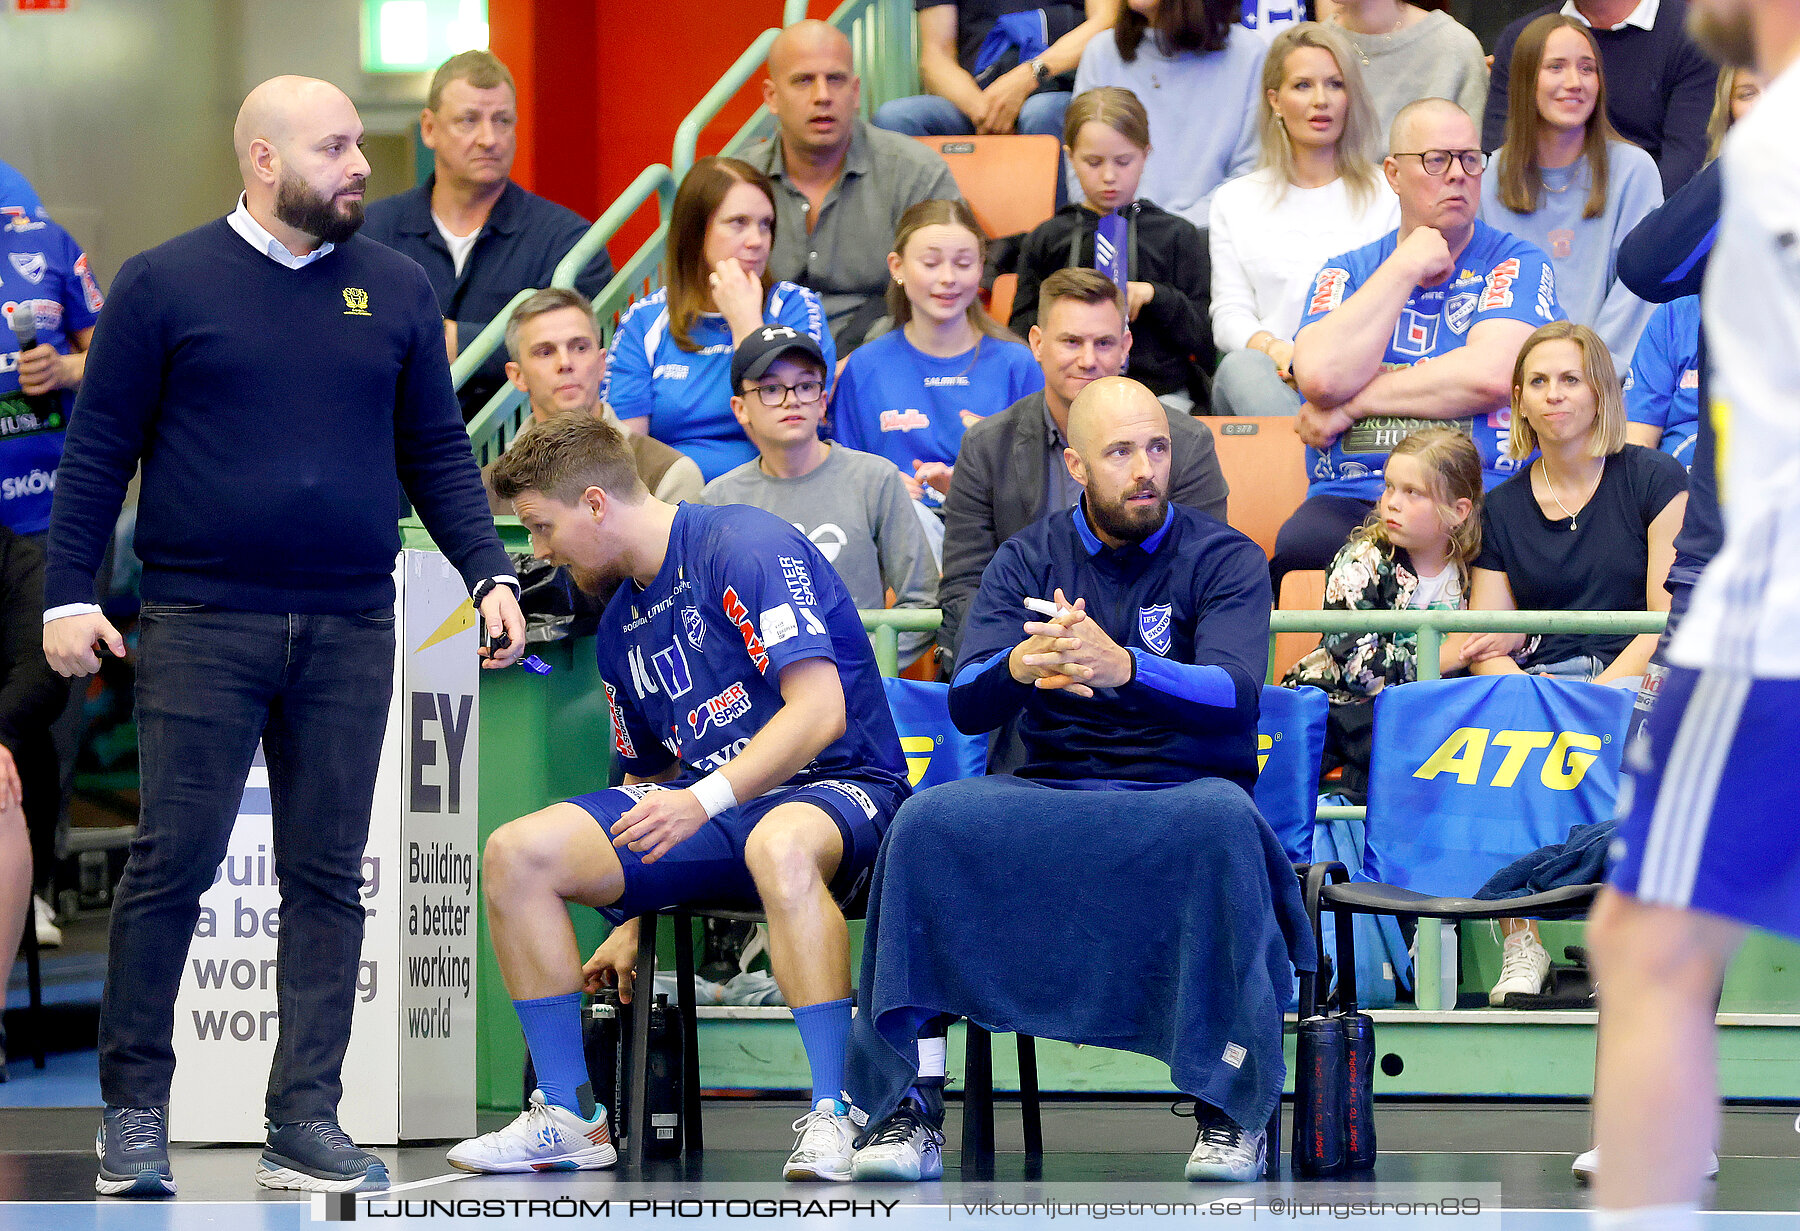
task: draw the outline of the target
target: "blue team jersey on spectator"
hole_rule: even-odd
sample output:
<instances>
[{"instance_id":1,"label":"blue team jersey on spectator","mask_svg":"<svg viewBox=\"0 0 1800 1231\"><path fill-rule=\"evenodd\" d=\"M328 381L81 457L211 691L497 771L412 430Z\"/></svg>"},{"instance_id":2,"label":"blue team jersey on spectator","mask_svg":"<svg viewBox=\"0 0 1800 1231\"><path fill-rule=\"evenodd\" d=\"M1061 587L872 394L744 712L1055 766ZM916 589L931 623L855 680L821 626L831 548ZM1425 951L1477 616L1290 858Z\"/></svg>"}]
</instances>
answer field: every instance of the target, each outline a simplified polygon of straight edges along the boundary
<instances>
[{"instance_id":1,"label":"blue team jersey on spectator","mask_svg":"<svg viewBox=\"0 0 1800 1231\"><path fill-rule=\"evenodd\" d=\"M689 334L699 351L682 350L671 337L666 290L661 289L632 305L622 317L610 348L600 396L622 420L648 416L650 437L677 448L697 463L706 481L759 456L731 412L730 364L733 350L730 328L720 314L699 316ZM764 311L765 323L785 325L805 332L819 344L829 373L835 369L835 348L820 301L814 292L783 280L772 287Z\"/></svg>"},{"instance_id":2,"label":"blue team jersey on spectator","mask_svg":"<svg viewBox=\"0 0 1800 1231\"><path fill-rule=\"evenodd\" d=\"M985 419L1043 387L1042 369L1024 344L983 335L973 351L946 358L925 355L908 341L900 328L859 347L849 358L832 395L829 426L832 437L851 448L885 457L911 477L915 460L954 465L966 427L963 411Z\"/></svg>"},{"instance_id":3,"label":"blue team jersey on spectator","mask_svg":"<svg viewBox=\"0 0 1800 1231\"><path fill-rule=\"evenodd\" d=\"M9 324L18 310L31 312L39 340L66 354L71 351L69 336L94 326L103 301L86 257L75 240L55 221L10 213L0 233L0 308ZM55 483L74 392L65 390L47 398L26 400L17 375L19 354L15 337L9 329L0 340L0 426L0 521L20 535L47 530Z\"/></svg>"},{"instance_id":4,"label":"blue team jersey on spectator","mask_svg":"<svg viewBox=\"0 0 1800 1231\"><path fill-rule=\"evenodd\" d=\"M1401 313L1381 364L1384 371L1408 368L1462 347L1476 324L1502 318L1535 326L1567 318L1556 297L1554 270L1547 255L1533 245L1476 220L1473 235L1449 280L1435 287L1416 288ZM1394 445L1412 431L1436 421L1398 417L1373 417L1361 420L1326 451L1306 448L1310 495L1334 495L1373 500L1382 492L1385 460ZM1397 248L1398 230L1376 242L1329 260L1315 279L1300 326L1302 330L1348 300ZM1511 423L1510 407L1503 404L1470 419L1444 421L1470 432L1484 462L1484 482L1489 489L1510 476L1522 464L1505 458Z\"/></svg>"},{"instance_id":5,"label":"blue team jersey on spectator","mask_svg":"<svg viewBox=\"0 0 1800 1231\"><path fill-rule=\"evenodd\" d=\"M1686 296L1658 306L1638 342L1625 383L1625 403L1629 422L1654 425L1663 429L1658 448L1692 469L1699 414L1700 359L1699 354L1701 311L1699 296Z\"/></svg>"},{"instance_id":6,"label":"blue team jersey on spectator","mask_svg":"<svg viewBox=\"0 0 1800 1231\"><path fill-rule=\"evenodd\" d=\"M836 664L845 697L847 730L790 780L795 785L855 772L883 774L905 787L905 764L867 635L847 590L831 565L803 534L773 514L742 505L711 507L682 503L676 513L662 568L647 587L628 579L605 609L597 636L598 665L608 700L617 754L627 773L650 777L677 761L705 774L733 759L783 705L778 676L782 669L805 658L825 658Z\"/></svg>"}]
</instances>

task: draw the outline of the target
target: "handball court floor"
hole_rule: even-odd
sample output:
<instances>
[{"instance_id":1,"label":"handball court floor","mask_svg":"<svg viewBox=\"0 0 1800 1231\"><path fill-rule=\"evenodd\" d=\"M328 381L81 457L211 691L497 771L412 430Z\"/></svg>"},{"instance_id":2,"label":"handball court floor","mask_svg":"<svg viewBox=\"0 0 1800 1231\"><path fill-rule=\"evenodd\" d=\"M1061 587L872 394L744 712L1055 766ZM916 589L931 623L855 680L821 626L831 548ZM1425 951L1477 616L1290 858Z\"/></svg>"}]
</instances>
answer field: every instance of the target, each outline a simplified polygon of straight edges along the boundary
<instances>
[{"instance_id":1,"label":"handball court floor","mask_svg":"<svg viewBox=\"0 0 1800 1231\"><path fill-rule=\"evenodd\" d=\"M778 1178L803 1103L720 1099L706 1105L707 1151L695 1162L650 1162L641 1182L610 1173L566 1173L508 1177L465 1175L446 1166L441 1145L381 1149L395 1187L375 1202L467 1201L476 1198L613 1200L641 1199L770 1197L901 1201L900 1224L954 1222L998 1225L963 1204L994 1201L1198 1201L1240 1196L1308 1201L1428 1199L1415 1185L1437 1185L1436 1195L1479 1194L1490 1211L1497 1195L1507 1230L1586 1231L1586 1191L1572 1183L1568 1163L1587 1138L1585 1106L1518 1102L1381 1102L1376 1109L1380 1157L1372 1175L1332 1183L1280 1181L1269 1185L1185 1185L1179 1178L1192 1138L1192 1121L1173 1117L1166 1102L1047 1101L1043 1116L1045 1154L1040 1168L1031 1166L1022 1151L1016 1108L1003 1104L997 1113L998 1146L991 1175L963 1175L957 1152L960 1111L951 1105L945 1179L916 1185L783 1185ZM127 1231L198 1227L285 1229L316 1224L325 1214L305 1194L262 1191L251 1179L257 1153L252 1147L175 1146L171 1156L181 1195L167 1201L96 1200L93 1190L96 1108L12 1107L0 1113L0 1229L39 1231L98 1227ZM1800 1226L1800 1144L1791 1107L1729 1108L1723 1130L1721 1179L1708 1190L1708 1229ZM424 1225L544 1226L543 1220L425 1218ZM506 1116L483 1114L480 1128L496 1128Z\"/></svg>"}]
</instances>

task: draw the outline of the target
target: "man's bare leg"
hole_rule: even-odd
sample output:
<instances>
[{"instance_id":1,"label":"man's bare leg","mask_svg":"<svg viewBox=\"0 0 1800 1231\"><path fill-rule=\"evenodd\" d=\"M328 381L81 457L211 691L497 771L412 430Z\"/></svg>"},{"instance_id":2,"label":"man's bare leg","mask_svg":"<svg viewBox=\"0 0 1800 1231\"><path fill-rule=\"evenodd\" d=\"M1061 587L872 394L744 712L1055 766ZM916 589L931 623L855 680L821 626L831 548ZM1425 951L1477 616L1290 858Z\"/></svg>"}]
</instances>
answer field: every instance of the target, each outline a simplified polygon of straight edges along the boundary
<instances>
[{"instance_id":1,"label":"man's bare leg","mask_svg":"<svg viewBox=\"0 0 1800 1231\"><path fill-rule=\"evenodd\" d=\"M1726 966L1742 940L1743 926L1709 914L1650 904L1608 888L1593 911L1589 931L1600 1003L1595 1115L1601 1167L1595 1183L1598 1206L1607 1211L1695 1205L1699 1201L1718 1120L1715 996Z\"/></svg>"},{"instance_id":2,"label":"man's bare leg","mask_svg":"<svg viewBox=\"0 0 1800 1231\"><path fill-rule=\"evenodd\" d=\"M498 828L487 841L482 864L484 898L493 944L509 994L514 1000L529 1000L580 992L583 982L582 961L565 904L575 902L599 908L617 901L624 889L622 868L604 828L586 811L575 804L559 803Z\"/></svg>"},{"instance_id":3,"label":"man's bare leg","mask_svg":"<svg viewBox=\"0 0 1800 1231\"><path fill-rule=\"evenodd\" d=\"M746 842L745 857L769 921L771 970L789 1006L801 1007L848 998L851 994L847 923L827 888L843 855L842 838L834 820L818 807L805 803L790 803L771 810L754 829Z\"/></svg>"}]
</instances>

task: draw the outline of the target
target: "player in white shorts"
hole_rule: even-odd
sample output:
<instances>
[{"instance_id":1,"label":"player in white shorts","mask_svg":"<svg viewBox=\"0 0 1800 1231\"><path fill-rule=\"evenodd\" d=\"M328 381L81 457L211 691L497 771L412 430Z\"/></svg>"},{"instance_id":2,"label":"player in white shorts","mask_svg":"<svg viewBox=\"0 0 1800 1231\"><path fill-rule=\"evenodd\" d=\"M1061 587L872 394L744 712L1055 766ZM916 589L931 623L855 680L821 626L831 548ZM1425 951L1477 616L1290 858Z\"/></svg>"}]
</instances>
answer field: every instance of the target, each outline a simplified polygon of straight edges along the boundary
<instances>
[{"instance_id":1,"label":"player in white shorts","mask_svg":"<svg viewBox=\"0 0 1800 1231\"><path fill-rule=\"evenodd\" d=\"M1718 1116L1713 1006L1726 968L1749 925L1800 938L1800 829L1794 822L1800 742L1800 156L1792 139L1800 124L1800 0L1689 0L1689 25L1696 38L1724 63L1758 68L1770 83L1760 108L1732 130L1724 152L1725 205L1703 292L1726 531L1724 547L1705 572L1670 649L1672 672L1642 735L1626 752L1621 824L1609 883L1592 917L1591 935L1601 1007L1596 1107L1600 1159L1595 1226L1602 1231L1671 1231L1699 1226L1698 1202Z\"/></svg>"}]
</instances>

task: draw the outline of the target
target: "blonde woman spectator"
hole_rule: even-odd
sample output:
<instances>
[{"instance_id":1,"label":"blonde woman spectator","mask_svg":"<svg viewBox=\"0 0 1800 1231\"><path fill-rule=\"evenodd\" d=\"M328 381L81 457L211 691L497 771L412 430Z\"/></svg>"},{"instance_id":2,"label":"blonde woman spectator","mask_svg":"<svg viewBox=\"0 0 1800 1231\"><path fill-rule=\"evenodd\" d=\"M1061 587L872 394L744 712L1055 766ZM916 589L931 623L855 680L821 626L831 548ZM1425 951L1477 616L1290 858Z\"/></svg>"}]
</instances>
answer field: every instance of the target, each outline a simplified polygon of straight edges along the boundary
<instances>
[{"instance_id":1,"label":"blonde woman spectator","mask_svg":"<svg viewBox=\"0 0 1800 1231\"><path fill-rule=\"evenodd\" d=\"M1617 248L1636 223L1662 202L1661 181L1655 163L1645 151L1619 139L1606 115L1606 78L1597 44L1587 26L1576 18L1552 13L1529 23L1516 42L1510 67L1511 92L1505 140L1482 187L1482 220L1536 245L1552 258L1559 297L1570 320L1591 326L1607 344L1616 369L1624 371L1653 308L1617 281Z\"/></svg>"},{"instance_id":2,"label":"blonde woman spectator","mask_svg":"<svg viewBox=\"0 0 1800 1231\"><path fill-rule=\"evenodd\" d=\"M1399 225L1399 201L1370 160L1375 124L1356 55L1338 30L1316 22L1287 27L1275 36L1262 72L1263 100L1258 108L1261 154L1258 170L1222 185L1213 198L1209 234L1212 274L1212 339L1222 356L1215 378L1211 409L1225 415L1294 414L1302 402L1290 375L1293 344L1314 274L1332 257L1376 241Z\"/></svg>"}]
</instances>

